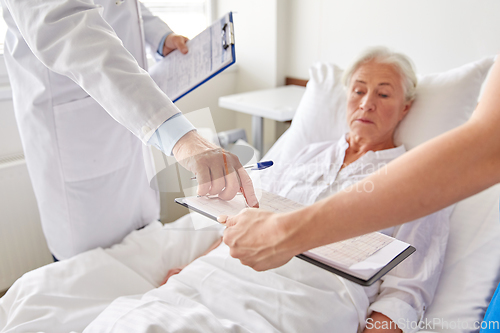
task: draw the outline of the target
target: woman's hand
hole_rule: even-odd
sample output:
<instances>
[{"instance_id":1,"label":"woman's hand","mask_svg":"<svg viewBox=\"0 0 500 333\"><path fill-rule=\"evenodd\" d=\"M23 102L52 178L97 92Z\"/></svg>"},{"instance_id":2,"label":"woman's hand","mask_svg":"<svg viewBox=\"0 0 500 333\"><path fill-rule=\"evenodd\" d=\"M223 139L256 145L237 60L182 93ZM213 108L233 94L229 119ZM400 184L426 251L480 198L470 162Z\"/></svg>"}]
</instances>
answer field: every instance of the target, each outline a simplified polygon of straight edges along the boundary
<instances>
[{"instance_id":1,"label":"woman's hand","mask_svg":"<svg viewBox=\"0 0 500 333\"><path fill-rule=\"evenodd\" d=\"M395 322L394 322L388 317L381 313L377 312L372 312L371 316L367 319L365 328L363 333L402 333L402 331Z\"/></svg>"},{"instance_id":2,"label":"woman's hand","mask_svg":"<svg viewBox=\"0 0 500 333\"><path fill-rule=\"evenodd\" d=\"M294 249L284 244L289 241L282 214L275 214L264 210L248 208L237 215L227 218L225 223L227 227L224 233L223 240L230 248L230 255L240 260L242 264L249 266L258 271L261 271L281 266L290 261L295 254ZM224 222L225 217L221 217L218 222Z\"/></svg>"},{"instance_id":3,"label":"woman's hand","mask_svg":"<svg viewBox=\"0 0 500 333\"><path fill-rule=\"evenodd\" d=\"M189 265L190 264L186 264L186 265L178 267L173 268L168 271L167 274L166 278L164 279L160 285L163 285L168 282L168 279L172 276L180 273L183 269ZM202 254L199 257L195 258L195 260L200 257L206 255L220 245L222 241L222 238L219 238Z\"/></svg>"},{"instance_id":4,"label":"woman's hand","mask_svg":"<svg viewBox=\"0 0 500 333\"><path fill-rule=\"evenodd\" d=\"M167 283L169 278L174 275L178 274L188 265L183 265L185 266L177 267L171 269L167 272L167 276L165 278L161 283L160 286L163 285Z\"/></svg>"}]
</instances>

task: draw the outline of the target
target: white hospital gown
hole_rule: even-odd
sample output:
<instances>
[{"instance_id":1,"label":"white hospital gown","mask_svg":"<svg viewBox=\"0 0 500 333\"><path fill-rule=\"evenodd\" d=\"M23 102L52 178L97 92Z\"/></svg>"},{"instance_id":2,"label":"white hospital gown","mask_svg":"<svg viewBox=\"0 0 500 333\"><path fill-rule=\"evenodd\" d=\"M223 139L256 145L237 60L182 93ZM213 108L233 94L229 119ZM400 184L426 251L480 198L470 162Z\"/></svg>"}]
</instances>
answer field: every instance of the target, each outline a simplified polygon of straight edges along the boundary
<instances>
[{"instance_id":1,"label":"white hospital gown","mask_svg":"<svg viewBox=\"0 0 500 333\"><path fill-rule=\"evenodd\" d=\"M381 232L411 244L418 250L371 287L363 288L371 303L369 311L377 311L389 317L400 326L415 326L423 316L425 310L433 299L442 268L449 232L449 219L453 206L406 224L386 229ZM285 164L276 163L276 165L260 173L260 181L262 188L303 204L308 205L327 197L341 190L370 190L369 185L364 189L357 188L356 183L375 172L384 172L379 169L405 152L404 146L374 152L370 151L341 170L348 144L344 136L338 142L322 142L309 145L296 154L296 158L290 160ZM404 332L413 332L417 330L407 327Z\"/></svg>"},{"instance_id":2,"label":"white hospital gown","mask_svg":"<svg viewBox=\"0 0 500 333\"><path fill-rule=\"evenodd\" d=\"M319 200L329 196L356 183L362 179L370 175L404 153L406 149L402 146L396 148L373 152L369 151L357 160L341 170L348 144L343 136L339 141L335 142L330 141L310 144L296 154L296 159L290 159L284 164L276 163L273 167L254 173L252 177L260 177L260 186L265 190L275 193L306 205L312 204Z\"/></svg>"}]
</instances>

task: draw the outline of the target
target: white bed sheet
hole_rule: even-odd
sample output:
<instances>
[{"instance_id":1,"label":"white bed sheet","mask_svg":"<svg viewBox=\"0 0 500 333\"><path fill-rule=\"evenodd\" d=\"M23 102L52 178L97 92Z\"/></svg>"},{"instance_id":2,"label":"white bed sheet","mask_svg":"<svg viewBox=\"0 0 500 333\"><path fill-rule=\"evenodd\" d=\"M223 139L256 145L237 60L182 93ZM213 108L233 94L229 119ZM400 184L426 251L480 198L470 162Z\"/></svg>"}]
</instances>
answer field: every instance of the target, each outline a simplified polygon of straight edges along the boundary
<instances>
[{"instance_id":1,"label":"white bed sheet","mask_svg":"<svg viewBox=\"0 0 500 333\"><path fill-rule=\"evenodd\" d=\"M192 229L191 217L187 216L165 227L156 221L142 230L133 232L121 243L107 250L98 249L84 253L66 261L55 263L28 273L16 282L6 295L0 300L0 331L11 332L15 331L80 332L87 326L86 332L132 332L175 331L218 332L356 332L364 320L368 306L368 301L362 287L346 284L337 276L297 259L278 269L258 273L229 256L228 247L223 244L206 256L196 260L178 275L172 277L166 285L157 288L169 269L188 263L200 254L221 235L221 228Z\"/></svg>"},{"instance_id":2,"label":"white bed sheet","mask_svg":"<svg viewBox=\"0 0 500 333\"><path fill-rule=\"evenodd\" d=\"M141 294L159 286L169 269L186 264L204 252L220 235L220 230L211 228L195 231L188 217L184 217L177 226L173 224L164 227L158 222L153 222L144 229L132 232L119 244L104 250L100 248L83 253L70 259L45 266L27 273L15 282L4 297L0 298L0 332L80 332L106 308L115 298L126 295ZM149 261L142 254L167 254Z\"/></svg>"}]
</instances>

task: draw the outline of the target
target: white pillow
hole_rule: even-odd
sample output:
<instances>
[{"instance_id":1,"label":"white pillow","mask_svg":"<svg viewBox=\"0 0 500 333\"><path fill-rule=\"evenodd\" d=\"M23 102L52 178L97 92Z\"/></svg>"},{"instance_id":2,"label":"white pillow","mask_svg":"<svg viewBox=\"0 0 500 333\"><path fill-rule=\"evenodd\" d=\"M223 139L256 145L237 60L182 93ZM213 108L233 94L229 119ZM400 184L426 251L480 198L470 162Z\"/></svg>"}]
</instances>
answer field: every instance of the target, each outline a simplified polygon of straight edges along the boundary
<instances>
[{"instance_id":1,"label":"white pillow","mask_svg":"<svg viewBox=\"0 0 500 333\"><path fill-rule=\"evenodd\" d=\"M475 108L480 90L483 82L494 61L494 57L488 57L481 60L441 73L420 76L416 92L416 99L409 113L401 123L395 134L395 140L398 145L403 143L408 150L420 144L463 123L468 119ZM291 126L266 155L266 159L273 158L278 160L277 155L285 159L292 156L309 143L325 141L338 139L343 134L349 130L346 122L346 95L341 80L342 70L334 64L324 63L316 63L310 69L310 78L306 90L295 115Z\"/></svg>"},{"instance_id":2,"label":"white pillow","mask_svg":"<svg viewBox=\"0 0 500 333\"><path fill-rule=\"evenodd\" d=\"M416 98L409 113L401 123L395 134L395 140L398 144L403 143L408 150L424 142L464 123L469 119L477 104L478 98L482 84L494 62L494 57L488 57L475 62L445 72L420 76L416 92Z\"/></svg>"},{"instance_id":3,"label":"white pillow","mask_svg":"<svg viewBox=\"0 0 500 333\"><path fill-rule=\"evenodd\" d=\"M310 77L306 88L290 127L271 148L263 160L270 159L285 163L306 145L311 143L338 139L344 133L348 130L345 118L346 100L345 93L341 82L342 70L335 65L324 63L317 63L309 69Z\"/></svg>"},{"instance_id":4,"label":"white pillow","mask_svg":"<svg viewBox=\"0 0 500 333\"><path fill-rule=\"evenodd\" d=\"M474 327L475 322L480 322L483 318L487 307L500 280L500 235L499 210L500 184L493 187L457 204L450 220L450 234L442 273L434 300L426 312L424 321L440 323L433 328L429 327L433 331L446 333L453 332L478 332ZM448 322L448 330L446 327L444 322Z\"/></svg>"},{"instance_id":5,"label":"white pillow","mask_svg":"<svg viewBox=\"0 0 500 333\"><path fill-rule=\"evenodd\" d=\"M440 322L446 322L450 325L464 325L446 330L446 326L425 327L427 330L441 332L473 332L474 321L481 321L487 306L499 281L500 263L500 228L498 206L498 199L500 195L500 185L474 196L457 204L451 218L450 238L442 274L433 304L428 309L425 317L429 323L436 319ZM397 144L402 143L409 149L453 128L462 124L468 119L476 106L479 93L484 80L494 61L492 56L446 72L420 76L416 99L408 115L402 122L396 132L395 139ZM310 79L291 126L265 156L264 160L273 159L282 163L310 143L337 139L348 130L345 118L346 100L344 89L341 83L342 70L333 64L317 63L310 70Z\"/></svg>"}]
</instances>

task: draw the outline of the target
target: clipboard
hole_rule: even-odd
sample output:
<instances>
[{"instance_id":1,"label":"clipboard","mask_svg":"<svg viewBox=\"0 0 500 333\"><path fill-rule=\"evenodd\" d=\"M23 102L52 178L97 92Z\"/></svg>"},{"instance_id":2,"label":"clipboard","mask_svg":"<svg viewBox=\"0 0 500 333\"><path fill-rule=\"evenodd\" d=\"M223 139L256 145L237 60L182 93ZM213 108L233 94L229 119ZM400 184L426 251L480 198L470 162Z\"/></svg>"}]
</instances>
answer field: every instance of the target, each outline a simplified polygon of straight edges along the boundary
<instances>
[{"instance_id":1,"label":"clipboard","mask_svg":"<svg viewBox=\"0 0 500 333\"><path fill-rule=\"evenodd\" d=\"M417 250L411 245L409 247L398 255L385 266L381 269L373 276L366 280L352 275L328 265L309 257L304 254L299 254L295 256L314 265L324 269L344 278L351 281L363 286L369 286L376 282L409 256Z\"/></svg>"},{"instance_id":2,"label":"clipboard","mask_svg":"<svg viewBox=\"0 0 500 333\"><path fill-rule=\"evenodd\" d=\"M217 217L201 210L186 203L185 198L175 198L175 202L193 211L211 219L217 222L217 223L221 223L217 221Z\"/></svg>"},{"instance_id":3,"label":"clipboard","mask_svg":"<svg viewBox=\"0 0 500 333\"><path fill-rule=\"evenodd\" d=\"M223 71L236 62L233 16L231 11L229 12L195 37L186 43L189 50L187 54L183 55L179 50L174 50L149 69L150 75L160 88L174 103L184 96Z\"/></svg>"},{"instance_id":4,"label":"clipboard","mask_svg":"<svg viewBox=\"0 0 500 333\"><path fill-rule=\"evenodd\" d=\"M376 282L413 253L417 250L414 247L398 240L399 243L405 244L407 247L403 250L398 250L399 253L392 258L388 263L384 262L384 265L379 270L375 271L366 279L356 275L355 273L349 273L347 269L332 267L332 265L326 264L307 255L307 251L303 253L296 255L296 257L316 266L326 270L339 276L363 286L369 286ZM199 208L187 203L186 198L176 198L175 202L217 222L217 217L213 213L211 214ZM262 200L261 203L265 203Z\"/></svg>"}]
</instances>

